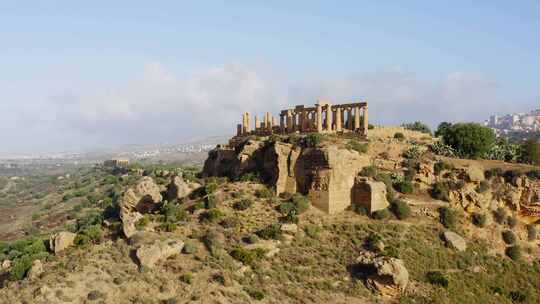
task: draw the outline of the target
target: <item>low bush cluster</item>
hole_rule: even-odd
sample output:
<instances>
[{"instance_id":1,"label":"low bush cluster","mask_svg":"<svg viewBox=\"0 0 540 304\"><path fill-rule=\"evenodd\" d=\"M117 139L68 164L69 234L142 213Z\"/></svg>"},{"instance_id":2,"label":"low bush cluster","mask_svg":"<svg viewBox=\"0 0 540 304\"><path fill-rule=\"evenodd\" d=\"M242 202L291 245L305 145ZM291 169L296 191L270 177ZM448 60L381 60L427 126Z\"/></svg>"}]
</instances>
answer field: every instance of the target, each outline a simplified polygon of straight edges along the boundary
<instances>
[{"instance_id":1,"label":"low bush cluster","mask_svg":"<svg viewBox=\"0 0 540 304\"><path fill-rule=\"evenodd\" d=\"M457 222L457 220L456 211L448 207L443 207L439 209L440 221L443 226L449 229L454 229Z\"/></svg>"},{"instance_id":2,"label":"low bush cluster","mask_svg":"<svg viewBox=\"0 0 540 304\"><path fill-rule=\"evenodd\" d=\"M8 259L13 263L9 271L9 280L15 281L23 279L32 265L33 261L38 259L45 260L50 258L45 245L45 240L35 237L31 237L27 238L21 239L8 244L0 244L0 256L4 259Z\"/></svg>"},{"instance_id":3,"label":"low bush cluster","mask_svg":"<svg viewBox=\"0 0 540 304\"><path fill-rule=\"evenodd\" d=\"M372 213L372 215L371 215L373 219L382 220L388 218L390 215L390 211L389 213L388 209L381 209L383 210L379 210Z\"/></svg>"},{"instance_id":4,"label":"low bush cluster","mask_svg":"<svg viewBox=\"0 0 540 304\"><path fill-rule=\"evenodd\" d=\"M238 247L232 250L231 249L230 255L235 259L241 262L246 265L252 265L263 259L266 253L265 249L260 248L252 249L247 249L243 247Z\"/></svg>"},{"instance_id":5,"label":"low bush cluster","mask_svg":"<svg viewBox=\"0 0 540 304\"><path fill-rule=\"evenodd\" d=\"M273 224L271 225L266 227L260 230L256 233L260 238L268 240L273 239L277 240L281 238L282 233L281 229L281 225L277 224Z\"/></svg>"},{"instance_id":6,"label":"low bush cluster","mask_svg":"<svg viewBox=\"0 0 540 304\"><path fill-rule=\"evenodd\" d=\"M502 232L502 236L503 240L505 243L510 245L515 243L516 241L516 237L515 235L512 231L508 230L507 230Z\"/></svg>"},{"instance_id":7,"label":"low bush cluster","mask_svg":"<svg viewBox=\"0 0 540 304\"><path fill-rule=\"evenodd\" d=\"M485 227L487 219L486 215L482 213L474 213L472 216L472 223L476 226L481 228Z\"/></svg>"},{"instance_id":8,"label":"low bush cluster","mask_svg":"<svg viewBox=\"0 0 540 304\"><path fill-rule=\"evenodd\" d=\"M408 130L418 131L423 133L430 134L430 136L432 132L429 126L426 124L419 121L416 121L412 123L405 123L401 126Z\"/></svg>"},{"instance_id":9,"label":"low bush cluster","mask_svg":"<svg viewBox=\"0 0 540 304\"><path fill-rule=\"evenodd\" d=\"M405 139L405 135L403 133L399 132L398 132L394 134L393 138L398 140L401 141Z\"/></svg>"},{"instance_id":10,"label":"low bush cluster","mask_svg":"<svg viewBox=\"0 0 540 304\"><path fill-rule=\"evenodd\" d=\"M426 274L426 278L429 283L434 285L438 285L442 287L447 288L449 284L449 281L447 277L442 273L438 271L431 271Z\"/></svg>"},{"instance_id":11,"label":"low bush cluster","mask_svg":"<svg viewBox=\"0 0 540 304\"><path fill-rule=\"evenodd\" d=\"M441 160L434 164L434 171L435 175L439 176L441 172L447 170L452 170L453 168L453 166L449 163L448 163Z\"/></svg>"},{"instance_id":12,"label":"low bush cluster","mask_svg":"<svg viewBox=\"0 0 540 304\"><path fill-rule=\"evenodd\" d=\"M362 143L356 140L351 140L347 143L346 147L348 150L352 150L357 152L361 154L366 153L369 149L369 144L367 143Z\"/></svg>"},{"instance_id":13,"label":"low bush cluster","mask_svg":"<svg viewBox=\"0 0 540 304\"><path fill-rule=\"evenodd\" d=\"M233 204L233 208L240 211L246 210L250 208L253 204L253 203L251 200L247 199L243 199L239 201L238 201Z\"/></svg>"},{"instance_id":14,"label":"low bush cluster","mask_svg":"<svg viewBox=\"0 0 540 304\"><path fill-rule=\"evenodd\" d=\"M409 217L411 213L411 210L409 206L405 201L397 199L391 202L390 209L398 219L403 220Z\"/></svg>"}]
</instances>

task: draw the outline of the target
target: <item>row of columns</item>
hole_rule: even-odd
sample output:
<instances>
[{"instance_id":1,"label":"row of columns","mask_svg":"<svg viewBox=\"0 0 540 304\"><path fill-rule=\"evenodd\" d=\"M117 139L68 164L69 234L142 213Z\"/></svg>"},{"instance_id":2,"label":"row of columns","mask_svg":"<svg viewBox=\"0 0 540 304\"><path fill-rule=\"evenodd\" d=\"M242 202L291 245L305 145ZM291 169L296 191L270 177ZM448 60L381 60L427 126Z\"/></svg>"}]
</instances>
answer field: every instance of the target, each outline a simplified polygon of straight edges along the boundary
<instances>
[{"instance_id":1,"label":"row of columns","mask_svg":"<svg viewBox=\"0 0 540 304\"><path fill-rule=\"evenodd\" d=\"M334 109L330 103L318 102L314 108L305 108L302 106L292 109L285 110L280 113L279 130L284 133L291 133L296 131L305 132L309 131L326 132L343 132L344 130L357 131L361 131L366 135L368 128L368 105L356 106L354 104L345 106L336 105ZM276 118L267 111L263 117L262 125L256 115L254 119L254 131L262 130L271 132L277 124ZM249 113L244 113L242 119L242 123L237 126L237 135L247 134L251 132L251 121ZM362 126L361 125L361 117L363 117ZM347 120L344 119L347 114Z\"/></svg>"}]
</instances>

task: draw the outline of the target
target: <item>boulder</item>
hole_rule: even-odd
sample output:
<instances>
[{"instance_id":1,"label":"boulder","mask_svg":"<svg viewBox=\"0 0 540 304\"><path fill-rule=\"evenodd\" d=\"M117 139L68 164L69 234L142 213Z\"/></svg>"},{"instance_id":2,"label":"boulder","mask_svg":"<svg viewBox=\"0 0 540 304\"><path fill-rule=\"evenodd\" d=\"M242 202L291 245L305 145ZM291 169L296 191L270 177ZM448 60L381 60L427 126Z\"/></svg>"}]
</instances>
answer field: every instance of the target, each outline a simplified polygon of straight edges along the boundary
<instances>
[{"instance_id":1,"label":"boulder","mask_svg":"<svg viewBox=\"0 0 540 304\"><path fill-rule=\"evenodd\" d=\"M176 240L165 240L163 241L155 241L154 243L147 245L143 245L137 249L136 254L139 261L141 267L153 268L158 261L167 259L168 258L181 253L184 245L184 242Z\"/></svg>"},{"instance_id":2,"label":"boulder","mask_svg":"<svg viewBox=\"0 0 540 304\"><path fill-rule=\"evenodd\" d=\"M168 201L171 201L184 198L191 194L194 190L200 187L201 185L197 183L187 182L183 179L181 175L176 175L171 177L171 181L167 187L166 196Z\"/></svg>"},{"instance_id":3,"label":"boulder","mask_svg":"<svg viewBox=\"0 0 540 304\"><path fill-rule=\"evenodd\" d=\"M298 230L298 228L296 224L290 223L292 224L285 224L281 225L281 231L285 233L292 234L296 234L296 233Z\"/></svg>"},{"instance_id":4,"label":"boulder","mask_svg":"<svg viewBox=\"0 0 540 304\"><path fill-rule=\"evenodd\" d=\"M151 177L145 176L135 186L126 190L123 194L119 205L120 207L120 217L122 221L124 234L129 238L136 232L135 224L142 216L142 214L152 211L158 208L159 204L162 200L162 196L160 192L160 188Z\"/></svg>"},{"instance_id":5,"label":"boulder","mask_svg":"<svg viewBox=\"0 0 540 304\"><path fill-rule=\"evenodd\" d=\"M31 266L27 274L27 277L31 280L37 279L43 272L43 266L42 262L38 259L33 261Z\"/></svg>"},{"instance_id":6,"label":"boulder","mask_svg":"<svg viewBox=\"0 0 540 304\"><path fill-rule=\"evenodd\" d=\"M466 241L464 238L457 234L451 231L445 231L442 235L442 237L448 247L456 249L458 251L465 251L467 246Z\"/></svg>"},{"instance_id":7,"label":"boulder","mask_svg":"<svg viewBox=\"0 0 540 304\"><path fill-rule=\"evenodd\" d=\"M4 270L9 270L7 269L11 268L11 261L9 260L4 260L1 265L1 269Z\"/></svg>"},{"instance_id":8,"label":"boulder","mask_svg":"<svg viewBox=\"0 0 540 304\"><path fill-rule=\"evenodd\" d=\"M389 203L386 197L387 192L386 185L382 182L372 181L361 177L357 177L354 185L352 193L353 199L353 204L366 207L370 214L376 211L381 210L388 208Z\"/></svg>"},{"instance_id":9,"label":"boulder","mask_svg":"<svg viewBox=\"0 0 540 304\"><path fill-rule=\"evenodd\" d=\"M62 251L73 245L76 235L77 234L73 233L64 231L54 234L51 235L49 241L50 249L56 254L57 254Z\"/></svg>"},{"instance_id":10,"label":"boulder","mask_svg":"<svg viewBox=\"0 0 540 304\"><path fill-rule=\"evenodd\" d=\"M364 252L356 260L362 270L367 270L365 274L366 284L368 287L379 292L384 295L390 296L394 296L405 290L409 281L409 274L404 264L403 260L385 256L379 256L370 252Z\"/></svg>"}]
</instances>

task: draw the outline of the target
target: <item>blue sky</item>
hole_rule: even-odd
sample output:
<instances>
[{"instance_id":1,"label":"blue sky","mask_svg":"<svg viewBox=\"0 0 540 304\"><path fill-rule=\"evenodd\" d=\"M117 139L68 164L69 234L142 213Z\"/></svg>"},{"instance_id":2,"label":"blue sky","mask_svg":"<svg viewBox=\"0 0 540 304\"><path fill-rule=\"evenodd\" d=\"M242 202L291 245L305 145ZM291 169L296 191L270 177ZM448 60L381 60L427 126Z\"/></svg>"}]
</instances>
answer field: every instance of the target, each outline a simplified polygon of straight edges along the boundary
<instances>
[{"instance_id":1,"label":"blue sky","mask_svg":"<svg viewBox=\"0 0 540 304\"><path fill-rule=\"evenodd\" d=\"M172 142L200 136L232 133L243 108L260 113L266 110L276 111L291 104L313 103L317 97L329 97L336 103L347 99L369 99L372 120L385 125L420 119L434 125L441 121L483 120L493 113L525 111L540 107L538 87L540 64L540 2L529 1L410 1L85 1L2 1L0 5L0 109L6 118L0 124L2 145L0 153L13 153L87 149L136 143Z\"/></svg>"}]
</instances>

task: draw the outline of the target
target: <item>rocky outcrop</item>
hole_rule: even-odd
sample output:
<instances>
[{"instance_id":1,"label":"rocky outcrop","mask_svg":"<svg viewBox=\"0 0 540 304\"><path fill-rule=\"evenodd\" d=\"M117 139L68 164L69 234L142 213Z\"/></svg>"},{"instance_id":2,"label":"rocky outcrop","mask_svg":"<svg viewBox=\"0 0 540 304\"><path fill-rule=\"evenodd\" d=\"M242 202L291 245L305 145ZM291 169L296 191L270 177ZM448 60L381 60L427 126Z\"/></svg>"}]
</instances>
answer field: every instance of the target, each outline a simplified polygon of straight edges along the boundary
<instances>
[{"instance_id":1,"label":"rocky outcrop","mask_svg":"<svg viewBox=\"0 0 540 304\"><path fill-rule=\"evenodd\" d=\"M459 235L451 231L447 231L443 232L442 237L445 242L447 247L453 248L457 250L458 251L465 251L467 247L467 245L465 239Z\"/></svg>"},{"instance_id":2,"label":"rocky outcrop","mask_svg":"<svg viewBox=\"0 0 540 304\"><path fill-rule=\"evenodd\" d=\"M160 192L160 188L151 177L143 177L135 186L126 190L122 196L120 203L120 217L122 221L124 234L129 238L136 232L135 224L142 216L142 214L152 211L158 208L159 204L162 200L162 196Z\"/></svg>"},{"instance_id":3,"label":"rocky outcrop","mask_svg":"<svg viewBox=\"0 0 540 304\"><path fill-rule=\"evenodd\" d=\"M61 252L69 247L73 245L76 235L75 233L67 232L63 231L65 232L61 232L54 234L52 234L49 239L49 246L51 250L52 251L56 254L60 253Z\"/></svg>"},{"instance_id":4,"label":"rocky outcrop","mask_svg":"<svg viewBox=\"0 0 540 304\"><path fill-rule=\"evenodd\" d=\"M188 182L184 180L181 174L177 175L171 177L171 180L167 187L166 196L167 201L171 201L184 198L191 194L193 191L201 186L200 184L193 182Z\"/></svg>"},{"instance_id":5,"label":"rocky outcrop","mask_svg":"<svg viewBox=\"0 0 540 304\"><path fill-rule=\"evenodd\" d=\"M308 196L315 207L328 213L340 212L350 206L352 198L352 190L357 173L365 166L370 165L369 156L345 149L339 149L335 146L319 148L301 148L291 144L279 142L272 143L256 141L249 139L233 148L219 147L209 153L209 156L205 163L203 176L227 176L234 180L249 172L257 173L265 183L272 185L278 194L285 192L293 193L298 192Z\"/></svg>"},{"instance_id":6,"label":"rocky outcrop","mask_svg":"<svg viewBox=\"0 0 540 304\"><path fill-rule=\"evenodd\" d=\"M1 264L1 269L4 270L9 270L7 269L11 268L11 261L9 260L4 260Z\"/></svg>"},{"instance_id":7,"label":"rocky outcrop","mask_svg":"<svg viewBox=\"0 0 540 304\"><path fill-rule=\"evenodd\" d=\"M385 209L390 205L386 197L387 192L386 185L382 182L373 181L366 179L368 178L357 177L352 191L353 197L353 204L365 207L370 214L374 212L380 210Z\"/></svg>"},{"instance_id":8,"label":"rocky outcrop","mask_svg":"<svg viewBox=\"0 0 540 304\"><path fill-rule=\"evenodd\" d=\"M33 261L31 266L27 274L27 278L31 280L34 280L38 278L44 272L43 270L43 266L42 262L38 259Z\"/></svg>"},{"instance_id":9,"label":"rocky outcrop","mask_svg":"<svg viewBox=\"0 0 540 304\"><path fill-rule=\"evenodd\" d=\"M370 288L377 291L386 296L395 296L404 291L409 283L409 274L404 264L403 260L384 256L379 256L371 252L363 252L356 260L360 268L363 273L361 275L365 277L366 285Z\"/></svg>"},{"instance_id":10,"label":"rocky outcrop","mask_svg":"<svg viewBox=\"0 0 540 304\"><path fill-rule=\"evenodd\" d=\"M277 247L282 243L278 240L261 240L253 244L245 245L245 249L249 250L260 249L264 250L265 254L265 257L270 258L276 255L281 250Z\"/></svg>"},{"instance_id":11,"label":"rocky outcrop","mask_svg":"<svg viewBox=\"0 0 540 304\"><path fill-rule=\"evenodd\" d=\"M153 268L158 262L166 259L175 255L180 254L184 246L184 242L176 240L166 240L160 241L158 240L151 244L147 245L143 245L137 249L136 254L141 267Z\"/></svg>"}]
</instances>

